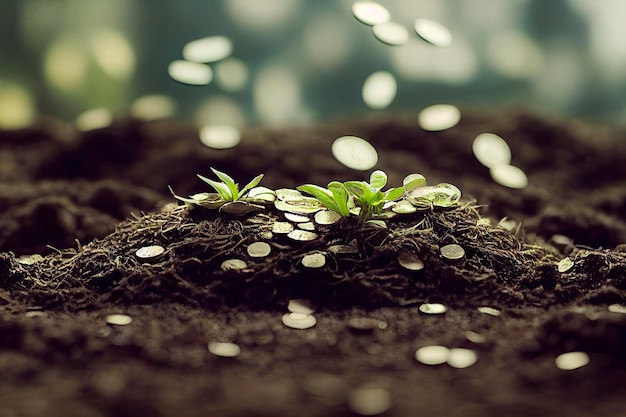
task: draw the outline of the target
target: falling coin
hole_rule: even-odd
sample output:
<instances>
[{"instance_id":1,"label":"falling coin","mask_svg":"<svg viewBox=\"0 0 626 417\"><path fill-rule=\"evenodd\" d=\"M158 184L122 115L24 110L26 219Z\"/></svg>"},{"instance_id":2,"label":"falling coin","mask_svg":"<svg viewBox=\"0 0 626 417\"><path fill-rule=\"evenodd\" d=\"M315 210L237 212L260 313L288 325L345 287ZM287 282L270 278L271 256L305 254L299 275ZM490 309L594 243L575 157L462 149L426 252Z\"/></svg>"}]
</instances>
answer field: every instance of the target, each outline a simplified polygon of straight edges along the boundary
<instances>
[{"instance_id":1,"label":"falling coin","mask_svg":"<svg viewBox=\"0 0 626 417\"><path fill-rule=\"evenodd\" d=\"M298 313L308 315L314 314L315 310L313 304L310 300L302 299L293 299L289 300L287 308L288 308L289 312L294 313Z\"/></svg>"},{"instance_id":2,"label":"falling coin","mask_svg":"<svg viewBox=\"0 0 626 417\"><path fill-rule=\"evenodd\" d=\"M282 316L282 321L285 326L295 329L301 329L299 330L308 329L314 327L316 323L316 319L312 315L301 313L287 313Z\"/></svg>"},{"instance_id":3,"label":"falling coin","mask_svg":"<svg viewBox=\"0 0 626 417\"><path fill-rule=\"evenodd\" d=\"M419 306L419 311L426 314L436 315L445 313L447 309L444 304L434 303L426 303Z\"/></svg>"},{"instance_id":4,"label":"falling coin","mask_svg":"<svg viewBox=\"0 0 626 417\"><path fill-rule=\"evenodd\" d=\"M105 318L106 323L108 324L120 326L124 326L129 324L132 322L132 318L130 316L123 314L110 314L112 315L107 315Z\"/></svg>"},{"instance_id":5,"label":"falling coin","mask_svg":"<svg viewBox=\"0 0 626 417\"><path fill-rule=\"evenodd\" d=\"M476 363L478 359L476 352L470 349L460 348L453 348L449 350L449 355L447 360L447 364L453 368L462 369L469 367Z\"/></svg>"},{"instance_id":6,"label":"falling coin","mask_svg":"<svg viewBox=\"0 0 626 417\"><path fill-rule=\"evenodd\" d=\"M419 362L426 365L439 365L444 363L448 360L449 354L449 350L446 346L432 345L431 346L427 346L417 349L415 353L415 359Z\"/></svg>"},{"instance_id":7,"label":"falling coin","mask_svg":"<svg viewBox=\"0 0 626 417\"><path fill-rule=\"evenodd\" d=\"M555 364L558 369L568 371L577 369L585 366L590 363L590 359L587 353L579 351L570 352L564 353L556 357Z\"/></svg>"},{"instance_id":8,"label":"falling coin","mask_svg":"<svg viewBox=\"0 0 626 417\"><path fill-rule=\"evenodd\" d=\"M240 354L241 350L239 346L233 343L211 342L208 345L208 350L216 356L225 357L230 358L238 356Z\"/></svg>"}]
</instances>

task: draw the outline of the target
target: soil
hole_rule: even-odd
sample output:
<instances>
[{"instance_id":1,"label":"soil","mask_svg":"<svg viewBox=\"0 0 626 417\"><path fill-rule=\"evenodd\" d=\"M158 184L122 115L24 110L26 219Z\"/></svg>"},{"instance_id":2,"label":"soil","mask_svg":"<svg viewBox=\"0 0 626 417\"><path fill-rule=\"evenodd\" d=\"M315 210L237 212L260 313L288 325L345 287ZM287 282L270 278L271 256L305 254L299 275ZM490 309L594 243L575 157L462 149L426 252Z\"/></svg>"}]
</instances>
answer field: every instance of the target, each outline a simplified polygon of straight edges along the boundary
<instances>
[{"instance_id":1,"label":"soil","mask_svg":"<svg viewBox=\"0 0 626 417\"><path fill-rule=\"evenodd\" d=\"M536 115L517 108L496 112L466 111L458 127L433 134L417 128L415 115L381 115L298 129L253 128L245 132L240 146L226 151L202 147L193 128L175 120L143 121L122 118L108 128L82 133L57 120L43 118L32 128L0 134L0 416L339 416L362 415L413 416L626 416L626 313L626 227L626 135L609 127ZM209 166L225 171L242 183L264 172L262 185L274 189L366 177L339 164L330 154L331 141L344 134L365 137L379 150L379 168L387 171L390 185L400 184L404 176L419 171L433 184L450 181L463 191L462 203L450 209L433 208L387 220L387 228L360 226L352 218L318 229L318 238L303 243L269 231L285 214L271 206L238 218L215 210L175 206L168 185L180 195L209 191L195 174L210 175ZM518 191L495 184L470 151L473 138L483 132L494 132L508 140L515 164L529 174L529 186ZM415 360L416 349L430 345L472 349L479 361L461 370L448 364L425 365ZM315 307L316 326L302 330L289 328L280 321L292 299L308 299ZM554 359L564 352L586 352L590 364L574 370L558 370ZM242 350L236 357L219 357L206 348L210 342L233 342ZM264 257L251 257L246 248L257 240L270 243L271 253ZM451 260L441 255L441 246L454 243L466 250L463 259ZM135 251L149 245L161 245L166 251L156 258L140 259ZM403 268L397 256L418 255L425 267L416 271ZM324 253L326 265L316 269L303 266L304 255ZM356 242L357 253L334 253L328 246ZM133 318L129 325L107 324L109 314L125 314ZM447 308L444 314L425 314L419 307L438 302ZM223 268L228 259L244 260L244 269ZM557 265L566 257L574 264L561 273Z\"/></svg>"}]
</instances>

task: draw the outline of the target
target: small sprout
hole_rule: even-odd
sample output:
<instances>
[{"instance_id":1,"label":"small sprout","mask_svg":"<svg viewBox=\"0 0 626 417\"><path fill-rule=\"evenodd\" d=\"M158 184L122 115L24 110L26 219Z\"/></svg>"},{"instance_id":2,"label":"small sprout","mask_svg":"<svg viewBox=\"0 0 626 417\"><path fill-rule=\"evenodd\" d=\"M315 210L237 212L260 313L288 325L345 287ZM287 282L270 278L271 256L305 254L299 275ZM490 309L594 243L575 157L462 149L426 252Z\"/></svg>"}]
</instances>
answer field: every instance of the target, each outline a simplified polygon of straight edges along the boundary
<instances>
[{"instance_id":1,"label":"small sprout","mask_svg":"<svg viewBox=\"0 0 626 417\"><path fill-rule=\"evenodd\" d=\"M304 230L313 232L316 228L315 229L315 224L312 222L307 222L303 223L299 223L297 224L298 228Z\"/></svg>"},{"instance_id":2,"label":"small sprout","mask_svg":"<svg viewBox=\"0 0 626 417\"><path fill-rule=\"evenodd\" d=\"M214 342L210 342L207 347L210 352L216 356L222 357L229 358L237 357L242 352L239 346L233 343Z\"/></svg>"},{"instance_id":3,"label":"small sprout","mask_svg":"<svg viewBox=\"0 0 626 417\"><path fill-rule=\"evenodd\" d=\"M380 170L376 170L371 174L369 183L362 181L348 181L343 184L350 194L356 207L360 209L358 213L360 223L362 224L366 222L376 215L380 214L385 204L400 198L405 191L405 187L392 188L384 192L380 190L387 184L387 176L385 172Z\"/></svg>"},{"instance_id":4,"label":"small sprout","mask_svg":"<svg viewBox=\"0 0 626 417\"><path fill-rule=\"evenodd\" d=\"M415 355L415 359L419 362L426 365L439 365L447 362L449 355L449 350L447 347L438 345L432 345L430 346L425 346L416 350Z\"/></svg>"},{"instance_id":5,"label":"small sprout","mask_svg":"<svg viewBox=\"0 0 626 417\"><path fill-rule=\"evenodd\" d=\"M309 194L316 198L322 205L328 209L336 212L343 216L350 216L349 209L351 203L350 196L344 184L334 180L333 182L329 183L327 189L313 184L307 184L297 187L298 190Z\"/></svg>"},{"instance_id":6,"label":"small sprout","mask_svg":"<svg viewBox=\"0 0 626 417\"><path fill-rule=\"evenodd\" d=\"M319 236L316 233L304 230L295 230L286 235L291 239L297 241L301 241L303 242L316 240Z\"/></svg>"},{"instance_id":7,"label":"small sprout","mask_svg":"<svg viewBox=\"0 0 626 417\"><path fill-rule=\"evenodd\" d=\"M309 314L301 313L287 313L282 316L282 321L284 325L291 328L296 329L302 330L311 328L315 326L316 322L315 317Z\"/></svg>"},{"instance_id":8,"label":"small sprout","mask_svg":"<svg viewBox=\"0 0 626 417\"><path fill-rule=\"evenodd\" d=\"M415 188L419 187L423 187L427 185L426 179L423 175L414 173L407 176L403 179L403 186L405 191L409 191Z\"/></svg>"},{"instance_id":9,"label":"small sprout","mask_svg":"<svg viewBox=\"0 0 626 417\"><path fill-rule=\"evenodd\" d=\"M459 369L463 369L473 365L478 361L478 356L474 350L462 348L453 348L449 350L449 355L446 362L450 366Z\"/></svg>"},{"instance_id":10,"label":"small sprout","mask_svg":"<svg viewBox=\"0 0 626 417\"><path fill-rule=\"evenodd\" d=\"M302 299L293 299L289 300L287 308L288 308L289 312L293 313L297 313L309 315L313 314L315 311L313 304L310 300Z\"/></svg>"},{"instance_id":11,"label":"small sprout","mask_svg":"<svg viewBox=\"0 0 626 417\"><path fill-rule=\"evenodd\" d=\"M272 230L273 234L287 234L294 230L294 228L293 223L276 221L273 225Z\"/></svg>"},{"instance_id":12,"label":"small sprout","mask_svg":"<svg viewBox=\"0 0 626 417\"><path fill-rule=\"evenodd\" d=\"M449 260L457 260L462 259L465 255L465 251L460 245L456 244L449 244L440 248L441 255L445 258Z\"/></svg>"},{"instance_id":13,"label":"small sprout","mask_svg":"<svg viewBox=\"0 0 626 417\"><path fill-rule=\"evenodd\" d=\"M558 262L557 266L558 272L563 273L569 271L574 265L574 261L573 261L569 258L565 258Z\"/></svg>"},{"instance_id":14,"label":"small sprout","mask_svg":"<svg viewBox=\"0 0 626 417\"><path fill-rule=\"evenodd\" d=\"M328 210L324 210L316 213L314 217L315 223L322 225L329 225L333 224L337 222L342 218L341 214L334 211Z\"/></svg>"},{"instance_id":15,"label":"small sprout","mask_svg":"<svg viewBox=\"0 0 626 417\"><path fill-rule=\"evenodd\" d=\"M105 320L107 324L122 326L130 324L132 322L132 318L130 316L123 314L110 314L105 317Z\"/></svg>"},{"instance_id":16,"label":"small sprout","mask_svg":"<svg viewBox=\"0 0 626 417\"><path fill-rule=\"evenodd\" d=\"M570 352L564 353L556 357L555 362L556 367L561 370L568 371L578 369L587 365L590 361L589 355L587 353L579 351Z\"/></svg>"},{"instance_id":17,"label":"small sprout","mask_svg":"<svg viewBox=\"0 0 626 417\"><path fill-rule=\"evenodd\" d=\"M325 256L321 253L316 253L314 254L309 254L305 255L302 259L302 265L307 268L311 268L313 269L322 267L326 264L326 260Z\"/></svg>"},{"instance_id":18,"label":"small sprout","mask_svg":"<svg viewBox=\"0 0 626 417\"><path fill-rule=\"evenodd\" d=\"M175 198L189 204L211 209L219 209L229 214L238 215L243 215L254 211L263 209L264 206L256 204L267 201L264 197L270 198L271 190L259 186L260 190L255 191L254 197L250 198L249 193L263 179L263 174L258 175L241 189L231 176L211 167L212 172L222 181L215 181L198 174L199 178L211 186L217 192L213 193L203 193L195 194L187 198L176 195L170 187L170 191Z\"/></svg>"},{"instance_id":19,"label":"small sprout","mask_svg":"<svg viewBox=\"0 0 626 417\"><path fill-rule=\"evenodd\" d=\"M497 309L490 307L482 306L484 307L479 307L478 310L481 313L493 316L499 316L501 313L501 311Z\"/></svg>"},{"instance_id":20,"label":"small sprout","mask_svg":"<svg viewBox=\"0 0 626 417\"><path fill-rule=\"evenodd\" d=\"M255 258L268 256L271 252L271 248L269 244L265 242L254 242L247 247L247 252L250 256Z\"/></svg>"},{"instance_id":21,"label":"small sprout","mask_svg":"<svg viewBox=\"0 0 626 417\"><path fill-rule=\"evenodd\" d=\"M401 252L398 256L398 261L399 265L408 270L413 271L418 271L424 269L424 264L422 260L415 254L411 252Z\"/></svg>"},{"instance_id":22,"label":"small sprout","mask_svg":"<svg viewBox=\"0 0 626 417\"><path fill-rule=\"evenodd\" d=\"M161 246L157 245L148 246L139 248L135 253L136 256L141 259L152 259L157 257L163 254L166 250Z\"/></svg>"},{"instance_id":23,"label":"small sprout","mask_svg":"<svg viewBox=\"0 0 626 417\"><path fill-rule=\"evenodd\" d=\"M419 311L423 313L433 315L437 315L445 313L447 309L444 304L434 303L426 303L419 306Z\"/></svg>"},{"instance_id":24,"label":"small sprout","mask_svg":"<svg viewBox=\"0 0 626 417\"><path fill-rule=\"evenodd\" d=\"M229 259L222 262L221 267L222 271L237 270L242 270L246 268L248 266L246 262L242 260L238 259Z\"/></svg>"}]
</instances>

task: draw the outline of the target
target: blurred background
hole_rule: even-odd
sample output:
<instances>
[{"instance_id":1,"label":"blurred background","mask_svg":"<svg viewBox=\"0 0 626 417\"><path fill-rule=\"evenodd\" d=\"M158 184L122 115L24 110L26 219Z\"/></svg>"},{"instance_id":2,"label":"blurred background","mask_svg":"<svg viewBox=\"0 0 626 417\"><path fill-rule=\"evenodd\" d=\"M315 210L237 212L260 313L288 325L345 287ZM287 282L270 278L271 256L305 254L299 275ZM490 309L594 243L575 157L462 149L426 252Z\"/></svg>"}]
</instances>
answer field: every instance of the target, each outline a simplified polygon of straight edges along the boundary
<instances>
[{"instance_id":1,"label":"blurred background","mask_svg":"<svg viewBox=\"0 0 626 417\"><path fill-rule=\"evenodd\" d=\"M622 126L626 112L626 49L625 34L626 0L379 0L394 21L406 27L410 36L402 46L385 45L373 36L371 27L354 18L350 0L57 0L0 0L0 128L11 129L27 126L41 113L88 126L106 124L114 116L132 114L138 117L177 117L196 125L267 126L303 125L380 111L416 110L438 103L495 108L504 105L517 105L540 111ZM167 71L171 62L182 59L183 49L188 42L210 36L224 36L233 50L226 57L204 65L211 69L206 85L188 85L174 80ZM389 103L375 106L363 99L363 85L370 75L381 70L390 74L398 90ZM431 18L447 26L454 40L448 48L438 48L421 40L412 27L416 18Z\"/></svg>"}]
</instances>

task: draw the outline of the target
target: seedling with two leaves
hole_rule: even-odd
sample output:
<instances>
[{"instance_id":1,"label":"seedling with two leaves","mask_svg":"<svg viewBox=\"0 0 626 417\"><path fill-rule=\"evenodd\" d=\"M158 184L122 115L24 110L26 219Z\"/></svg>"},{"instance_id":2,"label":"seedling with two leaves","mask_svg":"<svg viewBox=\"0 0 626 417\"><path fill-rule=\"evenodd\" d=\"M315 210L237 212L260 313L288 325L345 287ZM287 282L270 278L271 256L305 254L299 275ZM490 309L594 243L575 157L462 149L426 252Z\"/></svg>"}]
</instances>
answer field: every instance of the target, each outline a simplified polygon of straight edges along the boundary
<instances>
[{"instance_id":1,"label":"seedling with two leaves","mask_svg":"<svg viewBox=\"0 0 626 417\"><path fill-rule=\"evenodd\" d=\"M211 209L218 209L232 215L244 215L251 212L264 209L263 203L273 202L275 198L275 192L265 187L257 187L263 177L263 173L257 176L240 189L239 186L232 177L214 168L210 168L220 181L213 180L198 174L199 178L211 186L217 192L213 193L201 193L195 194L187 198L176 195L170 187L170 191L175 198L189 204Z\"/></svg>"}]
</instances>

